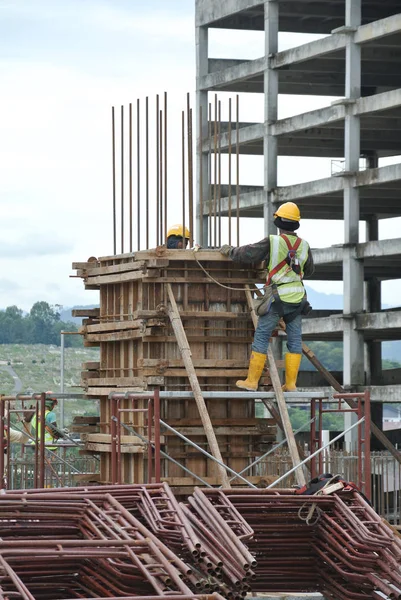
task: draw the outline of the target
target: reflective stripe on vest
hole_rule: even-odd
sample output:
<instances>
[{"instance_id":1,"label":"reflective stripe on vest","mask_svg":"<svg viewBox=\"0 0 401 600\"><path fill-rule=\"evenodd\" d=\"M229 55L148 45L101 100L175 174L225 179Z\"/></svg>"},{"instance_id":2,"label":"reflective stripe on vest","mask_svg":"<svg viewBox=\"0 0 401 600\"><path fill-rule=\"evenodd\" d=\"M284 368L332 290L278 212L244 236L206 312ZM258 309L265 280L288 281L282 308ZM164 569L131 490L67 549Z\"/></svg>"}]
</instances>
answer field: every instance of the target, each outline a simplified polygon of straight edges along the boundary
<instances>
[{"instance_id":1,"label":"reflective stripe on vest","mask_svg":"<svg viewBox=\"0 0 401 600\"><path fill-rule=\"evenodd\" d=\"M305 294L305 290L302 283L302 276L305 264L308 257L309 245L306 241L302 240L297 250L297 256L301 270L301 275L296 274L287 263L276 273L272 276L272 283L276 283L280 299L289 303L300 303ZM270 258L268 268L268 273L288 257L288 247L284 239L278 235L270 235ZM292 245L296 242L297 236L286 234L287 237Z\"/></svg>"},{"instance_id":2,"label":"reflective stripe on vest","mask_svg":"<svg viewBox=\"0 0 401 600\"><path fill-rule=\"evenodd\" d=\"M37 429L38 439L40 442L41 430L41 425L40 420L37 425L36 422L36 415L34 415L31 421L31 425L33 433L33 437L37 436L36 435L36 427ZM45 412L45 444L54 443L54 439L52 435L48 431L46 427L46 420L47 414L52 411L47 409Z\"/></svg>"}]
</instances>

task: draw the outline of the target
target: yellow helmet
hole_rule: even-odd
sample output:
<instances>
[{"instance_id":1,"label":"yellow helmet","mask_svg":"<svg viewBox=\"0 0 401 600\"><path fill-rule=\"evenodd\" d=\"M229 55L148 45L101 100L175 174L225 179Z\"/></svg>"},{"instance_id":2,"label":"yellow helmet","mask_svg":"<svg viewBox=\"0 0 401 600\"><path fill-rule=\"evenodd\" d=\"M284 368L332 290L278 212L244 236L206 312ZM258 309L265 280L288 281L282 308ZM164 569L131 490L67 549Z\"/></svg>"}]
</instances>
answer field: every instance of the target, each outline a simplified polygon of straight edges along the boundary
<instances>
[{"instance_id":1,"label":"yellow helmet","mask_svg":"<svg viewBox=\"0 0 401 600\"><path fill-rule=\"evenodd\" d=\"M190 234L189 230L185 227L185 231L183 225L179 224L178 224L171 226L167 233L167 237L169 237L173 235L175 236L179 236L184 237L188 240L190 238Z\"/></svg>"},{"instance_id":2,"label":"yellow helmet","mask_svg":"<svg viewBox=\"0 0 401 600\"><path fill-rule=\"evenodd\" d=\"M300 221L301 217L300 211L298 207L295 203L291 202L286 202L280 206L274 215L275 219L277 217L293 221Z\"/></svg>"}]
</instances>

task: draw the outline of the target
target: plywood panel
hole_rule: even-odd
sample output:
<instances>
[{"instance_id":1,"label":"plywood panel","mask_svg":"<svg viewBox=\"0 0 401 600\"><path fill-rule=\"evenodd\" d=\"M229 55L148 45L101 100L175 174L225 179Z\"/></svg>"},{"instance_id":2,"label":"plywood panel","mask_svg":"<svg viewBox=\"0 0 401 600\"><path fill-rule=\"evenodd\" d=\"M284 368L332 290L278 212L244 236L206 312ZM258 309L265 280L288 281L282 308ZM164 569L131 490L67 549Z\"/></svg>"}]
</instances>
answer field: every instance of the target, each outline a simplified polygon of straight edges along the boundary
<instances>
[{"instance_id":1,"label":"plywood panel","mask_svg":"<svg viewBox=\"0 0 401 600\"><path fill-rule=\"evenodd\" d=\"M88 396L100 396L101 412L101 433L110 434L110 404L108 395L113 389L126 390L153 389L156 384L167 390L190 391L189 383L172 329L166 316L166 296L164 282L170 281L189 342L194 363L202 390L225 391L235 388L235 380L246 376L251 344L253 337L253 325L248 311L245 293L237 288L263 281L263 272L259 269L240 268L215 251L200 251L196 256L212 277L227 287L221 287L207 277L196 261L193 253L188 251L170 251L159 249L112 257L104 257L80 267L79 273L89 287L95 281L100 291L99 326L88 323L85 332L86 342L100 342L100 359L99 370L92 378L89 371L85 377ZM250 423L254 421L254 403L242 400L216 399L207 403L212 422L216 424L219 444L225 460L236 470L242 470L257 454L258 431ZM162 403L162 417L168 422L192 423L187 431L194 442L207 449L206 440L196 423L199 416L195 401L188 399L171 399ZM178 438L169 435L165 437L166 451L200 476L216 478L218 474L214 465ZM124 453L122 460L123 477L125 482L144 481L144 455ZM183 470L177 466L165 463L162 474L178 479L186 476ZM101 465L102 480L107 481L110 476L110 458L107 452L102 452ZM141 430L143 424L143 415L138 413L123 417ZM270 384L267 373L262 383Z\"/></svg>"}]
</instances>

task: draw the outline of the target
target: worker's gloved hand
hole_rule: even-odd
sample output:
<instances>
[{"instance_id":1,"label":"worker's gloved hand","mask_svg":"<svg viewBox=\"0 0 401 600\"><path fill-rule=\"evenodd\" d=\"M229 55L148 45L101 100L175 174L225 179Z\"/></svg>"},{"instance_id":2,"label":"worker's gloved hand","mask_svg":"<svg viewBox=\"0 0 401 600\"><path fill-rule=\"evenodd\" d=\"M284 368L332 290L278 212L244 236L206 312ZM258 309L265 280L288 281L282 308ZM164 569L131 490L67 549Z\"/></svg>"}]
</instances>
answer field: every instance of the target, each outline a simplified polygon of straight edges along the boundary
<instances>
[{"instance_id":1,"label":"worker's gloved hand","mask_svg":"<svg viewBox=\"0 0 401 600\"><path fill-rule=\"evenodd\" d=\"M69 430L68 428L64 428L60 430L62 431L61 432L65 435L69 435Z\"/></svg>"},{"instance_id":2,"label":"worker's gloved hand","mask_svg":"<svg viewBox=\"0 0 401 600\"><path fill-rule=\"evenodd\" d=\"M30 423L36 411L34 409L33 405L30 405L29 409L31 409L24 414L24 420L26 423Z\"/></svg>"},{"instance_id":3,"label":"worker's gloved hand","mask_svg":"<svg viewBox=\"0 0 401 600\"><path fill-rule=\"evenodd\" d=\"M220 253L226 256L229 256L230 252L233 248L233 246L226 244L219 249Z\"/></svg>"}]
</instances>

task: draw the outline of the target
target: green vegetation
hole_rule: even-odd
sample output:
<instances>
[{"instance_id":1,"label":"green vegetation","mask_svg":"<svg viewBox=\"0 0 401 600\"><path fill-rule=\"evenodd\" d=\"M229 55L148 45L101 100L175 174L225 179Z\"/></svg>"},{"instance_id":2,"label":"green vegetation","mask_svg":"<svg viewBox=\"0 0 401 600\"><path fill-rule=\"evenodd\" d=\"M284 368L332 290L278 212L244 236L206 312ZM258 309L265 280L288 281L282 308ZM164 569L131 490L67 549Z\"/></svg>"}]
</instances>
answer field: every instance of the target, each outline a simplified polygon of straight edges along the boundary
<instances>
[{"instance_id":1,"label":"green vegetation","mask_svg":"<svg viewBox=\"0 0 401 600\"><path fill-rule=\"evenodd\" d=\"M56 393L60 390L60 371L61 349L55 345L33 344L0 344L0 394L14 394L18 391L31 393L51 390ZM79 385L83 362L99 361L99 350L92 348L66 348L64 359L64 392L82 394L82 389ZM67 399L65 403L65 423L68 427L75 415L98 415L98 401L78 399ZM58 414L59 407L55 413Z\"/></svg>"},{"instance_id":2,"label":"green vegetation","mask_svg":"<svg viewBox=\"0 0 401 600\"><path fill-rule=\"evenodd\" d=\"M311 342L307 344L313 351L319 359L322 364L330 371L343 371L343 346L342 342ZM392 369L401 367L401 363L391 360L384 359L382 362L382 369ZM306 357L303 357L301 365L301 370L311 371L312 370L316 370Z\"/></svg>"},{"instance_id":3,"label":"green vegetation","mask_svg":"<svg viewBox=\"0 0 401 600\"><path fill-rule=\"evenodd\" d=\"M289 407L288 410L293 430L297 430L302 426L304 426L304 431L308 431L310 427L309 420L310 422L310 412L309 408L293 407ZM337 431L342 431L344 427L344 417L340 414L323 414L323 428L328 430ZM265 417L266 413L264 406L261 402L256 403L255 414L257 418L261 418Z\"/></svg>"},{"instance_id":4,"label":"green vegetation","mask_svg":"<svg viewBox=\"0 0 401 600\"><path fill-rule=\"evenodd\" d=\"M0 311L0 344L49 344L60 345L60 332L65 331L76 332L77 328L73 323L61 321L59 312L57 307L50 306L47 302L39 301L34 304L29 313L24 315L23 311L16 306L10 306L5 309ZM65 337L65 346L82 347L82 341L80 336L69 335Z\"/></svg>"}]
</instances>

